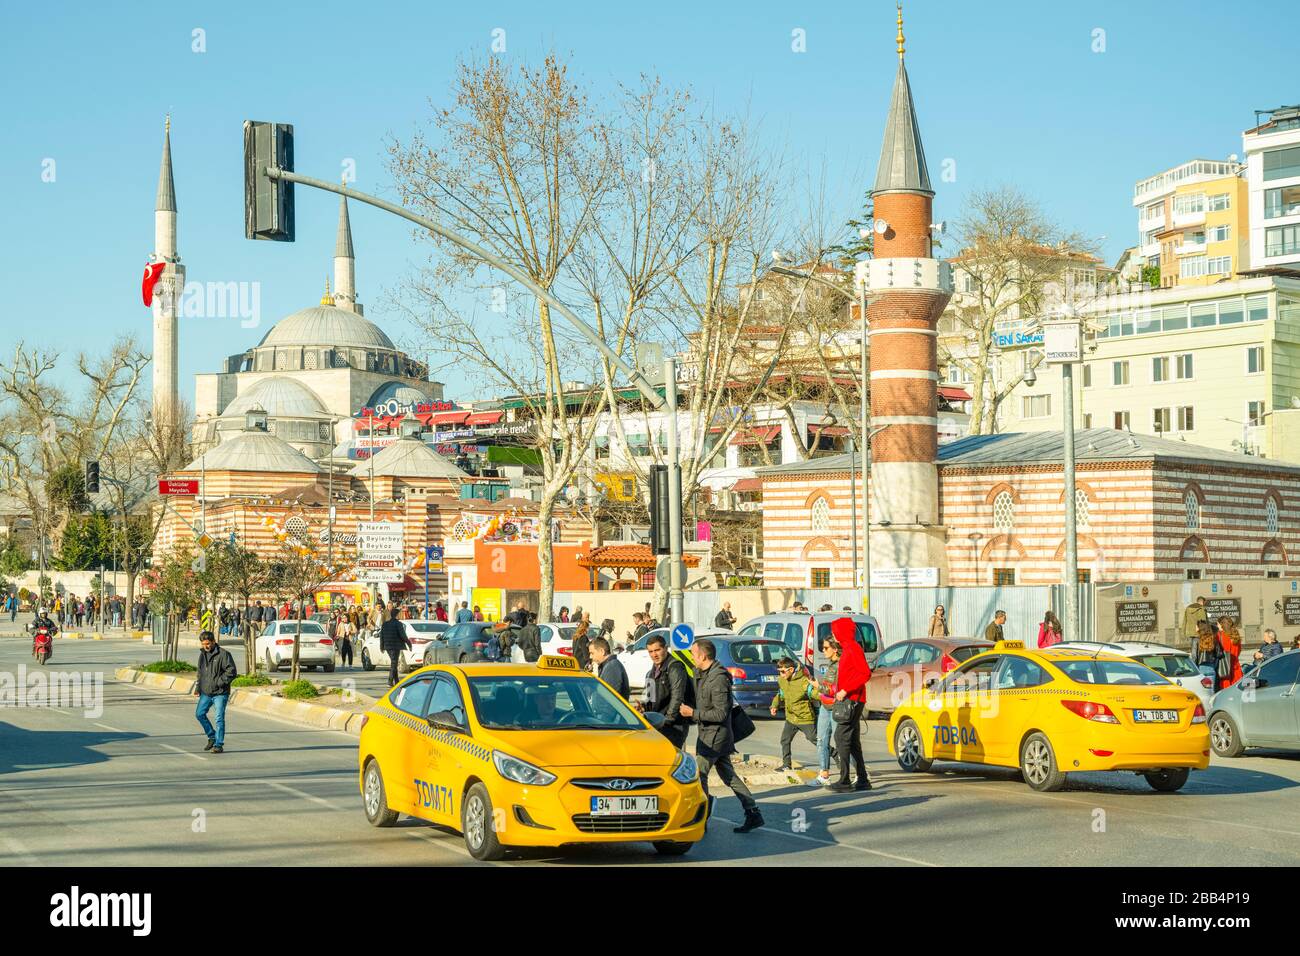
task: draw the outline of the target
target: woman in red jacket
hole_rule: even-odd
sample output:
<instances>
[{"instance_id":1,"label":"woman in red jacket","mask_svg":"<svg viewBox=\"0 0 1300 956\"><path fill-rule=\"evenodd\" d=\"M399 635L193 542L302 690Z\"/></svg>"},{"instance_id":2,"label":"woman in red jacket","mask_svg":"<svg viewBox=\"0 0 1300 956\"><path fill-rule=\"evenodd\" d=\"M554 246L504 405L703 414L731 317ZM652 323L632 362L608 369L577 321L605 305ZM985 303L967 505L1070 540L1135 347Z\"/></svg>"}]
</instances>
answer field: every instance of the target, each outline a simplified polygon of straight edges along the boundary
<instances>
[{"instance_id":1,"label":"woman in red jacket","mask_svg":"<svg viewBox=\"0 0 1300 956\"><path fill-rule=\"evenodd\" d=\"M1225 669L1227 673L1222 675L1217 690L1229 686L1241 680L1243 673L1240 663L1240 657L1242 646L1242 640L1240 632L1234 620L1226 615L1218 618L1219 632L1218 636L1220 645L1227 658Z\"/></svg>"},{"instance_id":2,"label":"woman in red jacket","mask_svg":"<svg viewBox=\"0 0 1300 956\"><path fill-rule=\"evenodd\" d=\"M840 777L829 789L836 792L863 791L871 789L861 743L861 724L866 697L866 686L872 673L857 639L857 626L850 618L839 618L831 622L831 629L834 640L829 645L831 660L838 665L833 698L834 742L838 752ZM850 756L856 772L856 783L849 783Z\"/></svg>"}]
</instances>

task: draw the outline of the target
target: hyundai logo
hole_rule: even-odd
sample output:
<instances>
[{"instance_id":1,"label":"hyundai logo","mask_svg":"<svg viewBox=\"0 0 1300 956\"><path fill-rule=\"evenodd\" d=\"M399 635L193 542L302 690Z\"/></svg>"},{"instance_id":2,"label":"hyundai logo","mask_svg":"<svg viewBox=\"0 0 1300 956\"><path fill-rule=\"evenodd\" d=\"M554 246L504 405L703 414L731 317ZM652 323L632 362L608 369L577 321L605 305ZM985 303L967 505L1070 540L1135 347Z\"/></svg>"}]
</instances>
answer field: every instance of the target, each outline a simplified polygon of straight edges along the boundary
<instances>
[{"instance_id":1,"label":"hyundai logo","mask_svg":"<svg viewBox=\"0 0 1300 956\"><path fill-rule=\"evenodd\" d=\"M625 778L617 778L607 781L607 789L622 791L633 789L633 782Z\"/></svg>"}]
</instances>

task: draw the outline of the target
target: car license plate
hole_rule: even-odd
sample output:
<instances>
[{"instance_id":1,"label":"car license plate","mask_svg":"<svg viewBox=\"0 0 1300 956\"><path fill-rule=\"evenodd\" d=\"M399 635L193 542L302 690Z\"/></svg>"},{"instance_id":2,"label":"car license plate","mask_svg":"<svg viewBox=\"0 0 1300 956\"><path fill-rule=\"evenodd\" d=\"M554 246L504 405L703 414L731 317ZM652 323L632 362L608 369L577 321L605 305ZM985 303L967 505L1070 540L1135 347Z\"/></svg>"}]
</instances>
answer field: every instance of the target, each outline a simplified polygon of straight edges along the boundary
<instances>
[{"instance_id":1,"label":"car license plate","mask_svg":"<svg viewBox=\"0 0 1300 956\"><path fill-rule=\"evenodd\" d=\"M658 796L618 796L610 797L592 796L591 801L591 814L600 816L630 814L649 814L658 812Z\"/></svg>"},{"instance_id":2,"label":"car license plate","mask_svg":"<svg viewBox=\"0 0 1300 956\"><path fill-rule=\"evenodd\" d=\"M1173 710L1133 710L1134 722L1157 723L1178 723L1178 712Z\"/></svg>"},{"instance_id":3,"label":"car license plate","mask_svg":"<svg viewBox=\"0 0 1300 956\"><path fill-rule=\"evenodd\" d=\"M762 675L761 678L762 682L767 683L774 683L778 680L776 675Z\"/></svg>"}]
</instances>

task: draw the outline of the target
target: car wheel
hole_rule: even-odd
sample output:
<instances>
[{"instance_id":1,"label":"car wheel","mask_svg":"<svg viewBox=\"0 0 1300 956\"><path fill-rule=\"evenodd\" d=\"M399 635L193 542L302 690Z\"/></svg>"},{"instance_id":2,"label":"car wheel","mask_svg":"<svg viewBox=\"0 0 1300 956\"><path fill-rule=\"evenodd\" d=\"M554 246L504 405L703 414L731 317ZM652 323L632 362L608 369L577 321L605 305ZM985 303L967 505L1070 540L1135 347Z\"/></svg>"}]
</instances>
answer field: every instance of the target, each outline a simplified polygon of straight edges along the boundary
<instances>
[{"instance_id":1,"label":"car wheel","mask_svg":"<svg viewBox=\"0 0 1300 956\"><path fill-rule=\"evenodd\" d=\"M1209 728L1211 745L1215 754L1224 757L1238 757L1242 755L1245 749L1241 739L1240 733L1234 720L1225 712L1217 712L1212 715Z\"/></svg>"},{"instance_id":2,"label":"car wheel","mask_svg":"<svg viewBox=\"0 0 1300 956\"><path fill-rule=\"evenodd\" d=\"M900 722L895 734L895 749L899 765L905 772L925 772L931 769L933 761L924 757L923 743L919 729L913 720L907 719Z\"/></svg>"},{"instance_id":3,"label":"car wheel","mask_svg":"<svg viewBox=\"0 0 1300 956\"><path fill-rule=\"evenodd\" d=\"M466 663L468 660L468 654L462 653L458 658L459 663Z\"/></svg>"},{"instance_id":4,"label":"car wheel","mask_svg":"<svg viewBox=\"0 0 1300 956\"><path fill-rule=\"evenodd\" d=\"M386 805L386 792L378 763L372 759L366 766L363 782L363 805L368 822L375 827L391 827L397 820L398 814Z\"/></svg>"},{"instance_id":5,"label":"car wheel","mask_svg":"<svg viewBox=\"0 0 1300 956\"><path fill-rule=\"evenodd\" d=\"M684 856L695 844L688 842L663 841L657 841L652 844L659 855L672 856Z\"/></svg>"},{"instance_id":6,"label":"car wheel","mask_svg":"<svg viewBox=\"0 0 1300 956\"><path fill-rule=\"evenodd\" d=\"M1036 732L1028 737L1021 746L1020 757L1020 768L1025 782L1031 789L1041 792L1049 792L1061 790L1066 782L1066 775L1059 770L1052 747L1046 736L1040 732Z\"/></svg>"},{"instance_id":7,"label":"car wheel","mask_svg":"<svg viewBox=\"0 0 1300 956\"><path fill-rule=\"evenodd\" d=\"M336 664L332 661L323 665L323 670L327 673L334 673Z\"/></svg>"},{"instance_id":8,"label":"car wheel","mask_svg":"<svg viewBox=\"0 0 1300 956\"><path fill-rule=\"evenodd\" d=\"M475 783L468 791L463 801L462 814L462 831L466 846L472 857L481 861L499 860L504 854L505 850L498 840L492 806L486 787L481 783Z\"/></svg>"},{"instance_id":9,"label":"car wheel","mask_svg":"<svg viewBox=\"0 0 1300 956\"><path fill-rule=\"evenodd\" d=\"M375 665L371 660L367 651L363 649L361 655L361 662L364 671L371 671L375 670Z\"/></svg>"},{"instance_id":10,"label":"car wheel","mask_svg":"<svg viewBox=\"0 0 1300 956\"><path fill-rule=\"evenodd\" d=\"M1180 769L1169 769L1142 774L1150 786L1157 791L1169 793L1178 791L1186 784L1190 773L1189 769L1184 768Z\"/></svg>"}]
</instances>

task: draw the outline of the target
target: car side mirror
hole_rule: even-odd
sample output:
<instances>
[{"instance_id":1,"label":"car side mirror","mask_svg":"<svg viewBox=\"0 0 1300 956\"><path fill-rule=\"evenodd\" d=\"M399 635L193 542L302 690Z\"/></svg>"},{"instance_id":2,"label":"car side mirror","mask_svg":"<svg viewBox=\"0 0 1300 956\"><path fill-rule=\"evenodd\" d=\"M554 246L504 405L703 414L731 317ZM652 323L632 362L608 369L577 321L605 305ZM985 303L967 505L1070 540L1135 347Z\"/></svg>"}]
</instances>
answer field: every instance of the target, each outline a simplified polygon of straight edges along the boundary
<instances>
[{"instance_id":1,"label":"car side mirror","mask_svg":"<svg viewBox=\"0 0 1300 956\"><path fill-rule=\"evenodd\" d=\"M449 711L442 711L425 716L427 722L433 729L443 730L462 734L468 732L466 727L457 722Z\"/></svg>"},{"instance_id":2,"label":"car side mirror","mask_svg":"<svg viewBox=\"0 0 1300 956\"><path fill-rule=\"evenodd\" d=\"M662 713L655 711L643 712L643 716L650 725L657 730L661 729L665 721L665 717Z\"/></svg>"}]
</instances>

